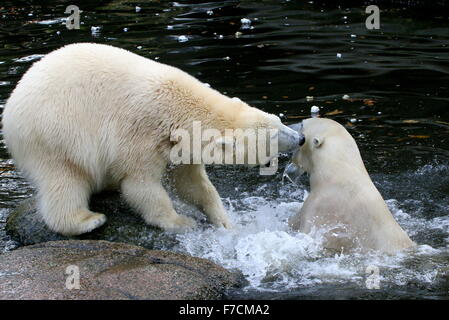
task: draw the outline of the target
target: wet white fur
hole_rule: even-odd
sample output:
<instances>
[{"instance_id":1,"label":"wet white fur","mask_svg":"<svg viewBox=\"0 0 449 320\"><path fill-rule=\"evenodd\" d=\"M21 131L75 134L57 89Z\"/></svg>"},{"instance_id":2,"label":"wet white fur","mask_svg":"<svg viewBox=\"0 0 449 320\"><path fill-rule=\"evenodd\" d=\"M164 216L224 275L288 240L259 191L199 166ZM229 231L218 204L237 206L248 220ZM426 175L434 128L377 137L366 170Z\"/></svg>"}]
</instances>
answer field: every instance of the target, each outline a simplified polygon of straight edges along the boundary
<instances>
[{"instance_id":1,"label":"wet white fur","mask_svg":"<svg viewBox=\"0 0 449 320\"><path fill-rule=\"evenodd\" d=\"M87 232L102 225L107 220L104 214L91 212L88 207L88 201L91 194L107 188L120 188L124 197L142 216L147 223L169 230L180 230L193 227L195 223L193 219L176 213L168 196L161 183L169 158L171 132L178 128L191 128L192 121L201 121L203 128L211 127L219 129L270 127L276 128L283 126L277 117L251 107L237 99L232 99L206 86L195 78L176 68L147 59L125 50L106 45L84 43L70 45L52 52L31 67L20 81L7 102L3 115L3 131L7 146L17 165L38 189L40 211L46 223L52 230L67 235L75 235ZM203 164L193 165L180 165L173 173L176 187L181 197L201 208L213 225L229 227L230 223L217 191L209 180Z\"/></svg>"},{"instance_id":2,"label":"wet white fur","mask_svg":"<svg viewBox=\"0 0 449 320\"><path fill-rule=\"evenodd\" d=\"M374 249L390 253L415 245L395 220L382 197L374 185L367 172L355 141L345 128L333 120L321 118L313 118L303 121L303 132L306 138L306 142L293 158L293 162L310 174L310 193L299 213L290 219L290 223L293 228L305 233L320 229L330 230L325 234L325 247L340 251L358 248L364 250Z\"/></svg>"}]
</instances>

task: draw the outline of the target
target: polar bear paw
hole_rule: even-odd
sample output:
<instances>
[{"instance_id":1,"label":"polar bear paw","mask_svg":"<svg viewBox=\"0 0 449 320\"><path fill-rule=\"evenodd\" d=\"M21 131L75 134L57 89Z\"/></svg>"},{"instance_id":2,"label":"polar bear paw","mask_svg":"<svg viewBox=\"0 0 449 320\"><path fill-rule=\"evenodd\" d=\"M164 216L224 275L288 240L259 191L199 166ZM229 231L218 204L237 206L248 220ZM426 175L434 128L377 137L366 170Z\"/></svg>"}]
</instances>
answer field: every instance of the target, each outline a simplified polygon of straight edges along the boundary
<instances>
[{"instance_id":1,"label":"polar bear paw","mask_svg":"<svg viewBox=\"0 0 449 320\"><path fill-rule=\"evenodd\" d=\"M106 221L106 217L104 214L92 212L89 212L89 215L81 221L80 229L81 228L85 230L81 233L88 232L89 232L103 225Z\"/></svg>"},{"instance_id":2,"label":"polar bear paw","mask_svg":"<svg viewBox=\"0 0 449 320\"><path fill-rule=\"evenodd\" d=\"M103 225L107 220L104 214L92 212L88 210L81 210L74 214L72 218L72 223L67 225L66 227L61 230L56 230L62 234L68 236L72 236L90 232L95 229Z\"/></svg>"},{"instance_id":3,"label":"polar bear paw","mask_svg":"<svg viewBox=\"0 0 449 320\"><path fill-rule=\"evenodd\" d=\"M162 228L168 231L175 232L175 233L188 231L192 230L196 228L197 224L195 220L189 217L182 215L177 215L175 219L171 219L168 221L164 221L164 223L160 225Z\"/></svg>"},{"instance_id":4,"label":"polar bear paw","mask_svg":"<svg viewBox=\"0 0 449 320\"><path fill-rule=\"evenodd\" d=\"M227 216L221 216L219 217L209 218L210 222L215 226L218 227L222 227L226 229L232 229L233 227L232 223L229 220Z\"/></svg>"}]
</instances>

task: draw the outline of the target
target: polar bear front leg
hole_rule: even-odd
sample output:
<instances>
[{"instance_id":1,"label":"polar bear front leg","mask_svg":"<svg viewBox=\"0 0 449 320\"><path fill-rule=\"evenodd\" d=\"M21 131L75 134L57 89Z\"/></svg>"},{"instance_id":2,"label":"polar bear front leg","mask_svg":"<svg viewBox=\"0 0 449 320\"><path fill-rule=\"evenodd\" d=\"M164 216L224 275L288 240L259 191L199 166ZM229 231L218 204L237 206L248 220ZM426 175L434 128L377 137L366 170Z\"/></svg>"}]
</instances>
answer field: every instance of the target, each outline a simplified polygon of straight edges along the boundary
<instances>
[{"instance_id":1,"label":"polar bear front leg","mask_svg":"<svg viewBox=\"0 0 449 320\"><path fill-rule=\"evenodd\" d=\"M194 228L197 223L191 218L183 215L179 215L174 209L168 194L162 185L159 177L149 176L128 176L122 181L121 188L123 195L130 205L140 213L147 224L159 227L165 230L170 231L178 232Z\"/></svg>"},{"instance_id":2,"label":"polar bear front leg","mask_svg":"<svg viewBox=\"0 0 449 320\"><path fill-rule=\"evenodd\" d=\"M231 228L232 226L230 222L221 200L215 188L208 178L204 165L200 164L193 164L191 165L181 165L175 168L172 173L174 183L178 193L182 199L196 206L205 213L211 223L219 227Z\"/></svg>"}]
</instances>

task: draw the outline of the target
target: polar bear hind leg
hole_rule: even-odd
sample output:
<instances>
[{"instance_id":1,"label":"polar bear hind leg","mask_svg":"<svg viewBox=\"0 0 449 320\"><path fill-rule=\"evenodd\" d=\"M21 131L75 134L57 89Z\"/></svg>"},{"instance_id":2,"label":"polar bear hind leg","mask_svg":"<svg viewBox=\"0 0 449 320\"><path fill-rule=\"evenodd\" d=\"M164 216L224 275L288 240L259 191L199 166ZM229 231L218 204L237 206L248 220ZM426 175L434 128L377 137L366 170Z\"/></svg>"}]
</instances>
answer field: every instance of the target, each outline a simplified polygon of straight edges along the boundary
<instances>
[{"instance_id":1,"label":"polar bear hind leg","mask_svg":"<svg viewBox=\"0 0 449 320\"><path fill-rule=\"evenodd\" d=\"M203 164L193 164L189 165L180 165L173 170L172 174L175 187L180 197L185 201L194 205L204 212L212 224L219 227L231 228L231 224L229 220L218 193L208 177L205 168Z\"/></svg>"},{"instance_id":2,"label":"polar bear hind leg","mask_svg":"<svg viewBox=\"0 0 449 320\"><path fill-rule=\"evenodd\" d=\"M92 191L87 174L83 173L82 170L68 163L62 163L58 165L52 162L40 166L48 169L40 170L44 176L37 180L38 188L38 204L44 220L49 228L56 232L69 236L77 235L88 232L103 225L106 221L106 217L104 214L92 212L88 209L88 202Z\"/></svg>"}]
</instances>

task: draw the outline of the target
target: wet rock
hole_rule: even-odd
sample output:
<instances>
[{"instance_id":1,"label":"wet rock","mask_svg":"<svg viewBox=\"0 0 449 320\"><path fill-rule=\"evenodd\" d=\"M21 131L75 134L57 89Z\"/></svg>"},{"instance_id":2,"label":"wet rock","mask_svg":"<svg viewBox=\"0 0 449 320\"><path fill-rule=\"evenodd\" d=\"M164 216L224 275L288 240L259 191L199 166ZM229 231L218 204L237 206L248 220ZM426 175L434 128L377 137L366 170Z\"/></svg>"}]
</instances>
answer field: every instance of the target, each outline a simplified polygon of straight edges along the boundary
<instances>
[{"instance_id":1,"label":"wet rock","mask_svg":"<svg viewBox=\"0 0 449 320\"><path fill-rule=\"evenodd\" d=\"M84 240L70 240L68 241L53 241L25 247L0 255L0 299L218 299L223 298L227 290L242 285L242 275L233 273L207 260L171 252L150 250L132 245L104 241ZM79 272L79 289L76 288L77 282L75 274L77 268Z\"/></svg>"},{"instance_id":2,"label":"wet rock","mask_svg":"<svg viewBox=\"0 0 449 320\"><path fill-rule=\"evenodd\" d=\"M106 240L116 242L121 242L134 244L150 249L159 249L173 247L176 243L175 235L161 231L161 229L147 225L125 202L121 197L119 193L111 192L94 195L91 200L90 209L96 212L105 213L108 220L103 226L89 233L74 237L66 237L52 231L47 227L39 213L36 206L36 200L32 198L26 200L10 213L7 220L6 231L15 240L24 245L30 245L48 241L73 239Z\"/></svg>"}]
</instances>

